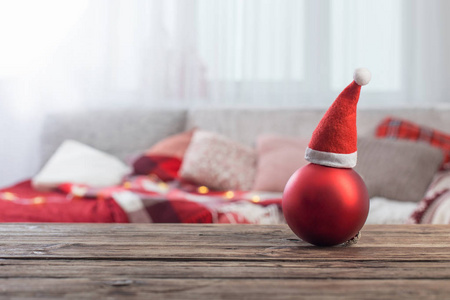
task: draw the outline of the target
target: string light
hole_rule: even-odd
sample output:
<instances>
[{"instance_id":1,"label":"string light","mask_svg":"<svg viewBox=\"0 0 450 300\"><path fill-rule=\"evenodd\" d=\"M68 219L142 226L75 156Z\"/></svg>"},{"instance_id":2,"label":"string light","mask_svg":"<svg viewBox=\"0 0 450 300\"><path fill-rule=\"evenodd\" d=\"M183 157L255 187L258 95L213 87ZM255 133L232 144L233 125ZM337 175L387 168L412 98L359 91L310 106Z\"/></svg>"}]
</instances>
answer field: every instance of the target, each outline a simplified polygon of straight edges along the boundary
<instances>
[{"instance_id":1,"label":"string light","mask_svg":"<svg viewBox=\"0 0 450 300\"><path fill-rule=\"evenodd\" d=\"M209 191L208 187L204 186L199 186L201 187L198 187L197 191L199 192L197 193L204 194L205 194L209 192Z\"/></svg>"},{"instance_id":2,"label":"string light","mask_svg":"<svg viewBox=\"0 0 450 300\"><path fill-rule=\"evenodd\" d=\"M234 192L232 191L228 191L225 193L225 197L228 199L232 199L234 196Z\"/></svg>"},{"instance_id":3,"label":"string light","mask_svg":"<svg viewBox=\"0 0 450 300\"><path fill-rule=\"evenodd\" d=\"M10 192L4 192L2 196L2 197L4 200L8 200L11 201L16 199L16 198L15 194L14 194Z\"/></svg>"},{"instance_id":4,"label":"string light","mask_svg":"<svg viewBox=\"0 0 450 300\"><path fill-rule=\"evenodd\" d=\"M36 204L41 204L45 202L45 198L43 197L34 197L33 199L33 203Z\"/></svg>"},{"instance_id":5,"label":"string light","mask_svg":"<svg viewBox=\"0 0 450 300\"><path fill-rule=\"evenodd\" d=\"M257 203L261 201L261 200L260 196L256 195L255 194L252 198L252 202Z\"/></svg>"},{"instance_id":6,"label":"string light","mask_svg":"<svg viewBox=\"0 0 450 300\"><path fill-rule=\"evenodd\" d=\"M168 186L165 182L159 182L158 185L158 187L164 190L165 190L169 187Z\"/></svg>"},{"instance_id":7,"label":"string light","mask_svg":"<svg viewBox=\"0 0 450 300\"><path fill-rule=\"evenodd\" d=\"M71 190L71 192L74 196L79 197L83 197L85 196L87 192L87 188L82 186L73 186Z\"/></svg>"}]
</instances>

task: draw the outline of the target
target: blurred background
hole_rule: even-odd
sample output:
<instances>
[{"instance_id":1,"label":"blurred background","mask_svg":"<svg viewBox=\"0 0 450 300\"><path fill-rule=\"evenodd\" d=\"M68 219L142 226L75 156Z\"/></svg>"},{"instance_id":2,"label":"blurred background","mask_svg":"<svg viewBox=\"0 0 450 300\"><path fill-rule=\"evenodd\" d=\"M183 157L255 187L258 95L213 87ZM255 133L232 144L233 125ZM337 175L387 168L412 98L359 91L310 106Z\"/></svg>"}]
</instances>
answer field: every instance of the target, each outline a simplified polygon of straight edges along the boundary
<instances>
[{"instance_id":1,"label":"blurred background","mask_svg":"<svg viewBox=\"0 0 450 300\"><path fill-rule=\"evenodd\" d=\"M38 142L42 121L51 113L70 110L175 108L204 107L263 107L267 108L312 107L327 107L342 89L351 82L355 67L368 67L372 73L372 81L364 91L364 100L359 106L365 109L412 106L440 108L450 106L450 40L449 27L450 1L438 0L160 0L0 0L0 123L1 127L0 166L0 187L33 175L38 169Z\"/></svg>"}]
</instances>

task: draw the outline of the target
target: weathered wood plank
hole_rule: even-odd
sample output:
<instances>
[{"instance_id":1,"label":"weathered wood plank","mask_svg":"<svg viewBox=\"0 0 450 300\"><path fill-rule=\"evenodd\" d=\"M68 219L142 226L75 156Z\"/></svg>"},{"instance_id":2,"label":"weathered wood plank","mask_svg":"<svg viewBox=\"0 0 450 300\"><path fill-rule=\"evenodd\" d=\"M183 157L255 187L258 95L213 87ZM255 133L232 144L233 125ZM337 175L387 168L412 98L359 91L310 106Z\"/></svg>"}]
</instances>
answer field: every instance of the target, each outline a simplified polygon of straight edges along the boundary
<instances>
[{"instance_id":1,"label":"weathered wood plank","mask_svg":"<svg viewBox=\"0 0 450 300\"><path fill-rule=\"evenodd\" d=\"M119 223L2 223L0 227L0 232L8 232L13 231L30 232L30 230L46 234L49 232L66 232L71 231L71 228L77 228L77 232L71 232L74 234L80 234L85 233L94 234L93 227L100 229L105 233L132 232L132 233L143 232L166 231L172 232L176 234L172 228L176 227L178 232L187 232L195 230L195 232L208 232L218 230L222 232L236 232L245 231L250 232L283 230L288 229L287 225L256 225L258 226L243 224L239 225L229 224L166 224L162 223L154 224L143 223L139 224ZM434 232L448 233L449 225L430 225L422 224L420 225L364 225L364 231L371 232L406 232L417 233L433 231Z\"/></svg>"},{"instance_id":2,"label":"weathered wood plank","mask_svg":"<svg viewBox=\"0 0 450 300\"><path fill-rule=\"evenodd\" d=\"M97 244L101 243L116 244L122 244L126 243L131 239L135 240L135 244L152 245L184 245L193 243L202 245L203 244L225 245L225 244L257 246L278 245L308 245L289 232L281 233L266 233L262 234L258 232L240 233L229 235L218 232L209 235L200 233L194 234L186 234L180 233L180 236L161 231L145 235L109 235L107 236L99 234L82 236L78 235L74 236L70 234L64 235L44 234L38 235L23 233L16 234L12 233L0 235L0 241L5 244L10 243L17 243L22 241L28 243L42 242L44 240L50 243L59 242L63 239L73 243L82 242L88 244ZM364 231L359 246L376 247L395 247L400 244L404 247L441 247L450 245L450 236L437 234L417 235L386 235Z\"/></svg>"},{"instance_id":3,"label":"weathered wood plank","mask_svg":"<svg viewBox=\"0 0 450 300\"><path fill-rule=\"evenodd\" d=\"M250 278L257 279L368 279L376 280L389 279L395 280L402 279L443 279L450 280L450 262L380 262L376 261L350 262L343 261L329 262L308 261L302 262L204 262L190 261L186 262L162 261L127 261L105 260L0 260L0 278L84 278L97 279L107 277L125 277L129 279L139 278L168 279L172 278L203 279L246 279Z\"/></svg>"},{"instance_id":4,"label":"weathered wood plank","mask_svg":"<svg viewBox=\"0 0 450 300\"><path fill-rule=\"evenodd\" d=\"M365 261L369 260L392 261L450 261L448 250L450 247L449 226L366 226L363 230L363 239L354 247L344 247L322 248L312 246L298 239L285 225L275 226L256 226L242 225L238 226L202 225L185 225L99 224L5 224L0 227L0 258L59 259L67 258L78 259L181 260L214 260L267 261L271 260L286 261L302 261L307 260L330 261L342 260L349 261Z\"/></svg>"},{"instance_id":5,"label":"weathered wood plank","mask_svg":"<svg viewBox=\"0 0 450 300\"><path fill-rule=\"evenodd\" d=\"M450 291L450 226L366 226L363 230L363 239L354 247L318 248L302 242L285 226L162 225L134 224L1 224L0 229L0 298L117 298L121 297L155 299L258 299L262 298L283 299L309 298L314 299L359 299L363 298L386 299L398 298L417 299L445 299Z\"/></svg>"},{"instance_id":6,"label":"weathered wood plank","mask_svg":"<svg viewBox=\"0 0 450 300\"><path fill-rule=\"evenodd\" d=\"M60 258L85 259L112 259L145 260L193 260L200 261L204 260L223 261L231 260L240 261L293 261L314 260L323 261L350 260L362 261L369 260L392 261L450 261L448 247L414 247L381 248L377 247L329 248L320 248L293 246L259 247L249 246L218 246L214 247L207 245L156 246L140 245L122 245L70 243L55 243L51 244L43 243L28 244L24 243L17 244L11 243L6 245L0 242L0 258L56 259Z\"/></svg>"},{"instance_id":7,"label":"weathered wood plank","mask_svg":"<svg viewBox=\"0 0 450 300\"><path fill-rule=\"evenodd\" d=\"M205 240L221 242L231 240L236 243L242 242L255 244L266 243L270 241L277 241L287 239L298 239L286 225L270 226L228 225L215 225L185 224L177 225L174 231L174 225L160 224L28 224L1 224L0 229L0 237L2 241L16 240L21 237L29 240L38 239L44 236L49 239L70 238L76 241L81 240L86 241L93 240L98 242L99 238L113 242L133 238L138 239L142 242L157 243L173 242L182 243L187 240L200 242ZM448 225L403 225L399 226L383 225L368 225L363 228L363 237L365 244L371 246L379 245L381 240L385 244L397 244L401 238L405 245L427 245L443 243L450 244L450 233Z\"/></svg>"},{"instance_id":8,"label":"weathered wood plank","mask_svg":"<svg viewBox=\"0 0 450 300\"><path fill-rule=\"evenodd\" d=\"M77 223L73 224L65 223L2 223L0 227L0 234L7 233L28 233L48 235L50 233L55 234L59 233L77 235L94 235L98 234L105 235L120 235L120 233L137 235L142 234L150 234L154 232L166 232L169 234L177 235L180 233L190 234L205 233L213 233L219 231L224 234L230 233L233 234L255 232L280 232L289 231L288 225L238 225L216 224L107 224ZM366 232L376 232L382 234L390 233L411 234L423 234L430 233L437 234L439 233L449 235L449 225L366 225L363 230ZM178 230L172 230L175 226Z\"/></svg>"},{"instance_id":9,"label":"weathered wood plank","mask_svg":"<svg viewBox=\"0 0 450 300\"><path fill-rule=\"evenodd\" d=\"M300 299L398 299L446 299L450 291L450 286L447 280L310 280L293 279L289 280L215 279L211 280L205 279L200 280L184 279L152 279L138 278L131 280L124 278L105 278L100 280L84 278L68 279L31 279L27 278L10 280L6 279L0 279L0 297L9 298L26 298L47 299L76 298L74 299L89 298L97 299L110 298L145 299Z\"/></svg>"}]
</instances>

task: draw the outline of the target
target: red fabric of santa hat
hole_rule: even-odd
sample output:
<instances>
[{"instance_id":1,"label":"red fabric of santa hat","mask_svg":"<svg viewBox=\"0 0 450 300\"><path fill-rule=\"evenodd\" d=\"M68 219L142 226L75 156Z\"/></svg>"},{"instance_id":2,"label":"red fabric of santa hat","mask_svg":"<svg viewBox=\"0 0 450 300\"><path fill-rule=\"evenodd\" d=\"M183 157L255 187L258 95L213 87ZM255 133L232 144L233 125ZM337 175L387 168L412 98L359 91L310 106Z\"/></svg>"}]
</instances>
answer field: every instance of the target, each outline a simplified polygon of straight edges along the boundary
<instances>
[{"instance_id":1,"label":"red fabric of santa hat","mask_svg":"<svg viewBox=\"0 0 450 300\"><path fill-rule=\"evenodd\" d=\"M332 105L327 111L314 131L308 147L305 154L305 159L312 163L337 168L352 168L356 165L357 159L357 140L356 115L357 105L359 98L361 86L368 84L371 78L371 73L365 68L359 68L355 70L353 78L355 80L345 88L336 99Z\"/></svg>"}]
</instances>

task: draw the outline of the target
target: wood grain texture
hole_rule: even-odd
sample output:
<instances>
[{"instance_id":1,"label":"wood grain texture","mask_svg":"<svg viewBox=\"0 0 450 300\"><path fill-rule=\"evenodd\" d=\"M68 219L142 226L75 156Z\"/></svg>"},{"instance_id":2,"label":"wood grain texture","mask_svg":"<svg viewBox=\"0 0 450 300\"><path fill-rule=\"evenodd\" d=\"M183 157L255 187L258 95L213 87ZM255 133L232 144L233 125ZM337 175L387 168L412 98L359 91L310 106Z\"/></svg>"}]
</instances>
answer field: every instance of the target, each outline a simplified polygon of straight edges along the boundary
<instances>
[{"instance_id":1,"label":"wood grain texture","mask_svg":"<svg viewBox=\"0 0 450 300\"><path fill-rule=\"evenodd\" d=\"M361 241L353 247L318 248L301 241L285 226L222 225L140 224L1 224L0 229L0 298L89 298L208 299L294 299L302 298L321 299L391 299L395 298L416 299L443 299L450 296L450 226L440 225L405 225L367 226L363 228Z\"/></svg>"},{"instance_id":2,"label":"wood grain texture","mask_svg":"<svg viewBox=\"0 0 450 300\"><path fill-rule=\"evenodd\" d=\"M81 299L89 298L96 299L116 299L120 298L133 299L262 299L396 299L400 298L409 299L446 299L450 289L448 282L440 280L397 280L393 281L381 280L376 281L368 280L331 280L327 279L301 280L297 279L287 280L264 280L242 279L237 280L225 279L202 279L198 280L188 279L143 279L139 278L127 279L120 278L88 279L27 279L20 278L13 280L0 280L0 290L3 297L19 298L58 299L64 298Z\"/></svg>"}]
</instances>

